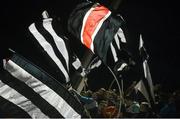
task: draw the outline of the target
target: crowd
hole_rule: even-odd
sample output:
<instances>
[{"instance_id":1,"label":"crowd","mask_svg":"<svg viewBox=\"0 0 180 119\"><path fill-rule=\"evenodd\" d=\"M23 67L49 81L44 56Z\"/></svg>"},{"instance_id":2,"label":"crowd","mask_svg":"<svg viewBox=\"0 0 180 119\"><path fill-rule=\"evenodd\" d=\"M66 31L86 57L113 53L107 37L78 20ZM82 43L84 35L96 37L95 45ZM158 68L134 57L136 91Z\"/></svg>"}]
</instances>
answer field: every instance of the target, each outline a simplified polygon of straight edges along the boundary
<instances>
[{"instance_id":1,"label":"crowd","mask_svg":"<svg viewBox=\"0 0 180 119\"><path fill-rule=\"evenodd\" d=\"M157 86L156 85L154 89L155 95L155 99L156 99L154 103L151 103L143 99L137 98L139 94L137 94L134 98L134 95L127 95L124 93L123 97L119 95L118 91L115 89L111 90L107 90L103 88L98 89L100 90L94 91L89 90L85 91L81 91L81 102L83 103L87 113L90 117L95 118L146 118L175 118L180 117L180 90L176 90L173 92L164 92Z\"/></svg>"}]
</instances>

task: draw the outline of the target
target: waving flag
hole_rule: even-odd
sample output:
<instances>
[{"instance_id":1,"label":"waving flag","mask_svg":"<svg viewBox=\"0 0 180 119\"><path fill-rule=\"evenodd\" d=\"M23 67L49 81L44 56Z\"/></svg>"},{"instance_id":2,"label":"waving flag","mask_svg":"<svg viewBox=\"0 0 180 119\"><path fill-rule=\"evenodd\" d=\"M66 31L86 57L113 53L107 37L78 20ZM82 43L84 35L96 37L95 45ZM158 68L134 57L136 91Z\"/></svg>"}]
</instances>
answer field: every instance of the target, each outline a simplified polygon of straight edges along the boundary
<instances>
[{"instance_id":1,"label":"waving flag","mask_svg":"<svg viewBox=\"0 0 180 119\"><path fill-rule=\"evenodd\" d=\"M113 17L111 11L107 8L103 6L98 3L92 4L94 3L89 2L85 2L77 6L72 13L69 18L68 23L68 29L76 38L80 39L81 42L94 53L95 53L102 59L105 64L107 60L108 49L109 51L110 47L110 45L114 56L115 54L114 49L111 44L114 38L114 35L117 39L117 33L119 34L118 30L123 23L123 20L119 18L117 19ZM122 36L123 35L119 36L122 37ZM125 39L123 38L122 38L123 40ZM117 60L117 59L118 58L114 59ZM116 57L115 55L114 58ZM115 35L116 33L116 37Z\"/></svg>"},{"instance_id":2,"label":"waving flag","mask_svg":"<svg viewBox=\"0 0 180 119\"><path fill-rule=\"evenodd\" d=\"M143 61L143 65L142 63L143 67L144 75L145 80L143 80L145 84L148 84L146 85L147 91L149 91L149 96L153 101L154 102L155 102L154 89L153 83L149 67L148 62L148 57L149 57L147 53L145 47L144 49L144 44L142 39L142 35L140 35L140 39L139 44L140 42L139 46L140 54Z\"/></svg>"},{"instance_id":3,"label":"waving flag","mask_svg":"<svg viewBox=\"0 0 180 119\"><path fill-rule=\"evenodd\" d=\"M150 102L150 99L146 88L144 82L143 84L143 80L140 80L135 86L134 88L136 92L140 91L148 102Z\"/></svg>"},{"instance_id":4,"label":"waving flag","mask_svg":"<svg viewBox=\"0 0 180 119\"><path fill-rule=\"evenodd\" d=\"M0 100L4 101L6 103L1 107L1 110L3 106L6 113L4 113L5 117L8 117L8 113L13 115L11 116L14 117L20 117L43 118L80 118L83 113L83 108L79 101L65 88L55 79L48 74L40 68L33 64L32 63L16 53L14 53L10 59L4 60L4 71L0 76L1 81L0 82ZM14 110L10 108L18 109L14 111L18 113L11 112L8 112L8 110ZM20 112L20 116L19 114L18 112Z\"/></svg>"},{"instance_id":5,"label":"waving flag","mask_svg":"<svg viewBox=\"0 0 180 119\"><path fill-rule=\"evenodd\" d=\"M55 75L54 73L55 78L59 79L60 77L61 82L69 82L70 78L69 80L69 51L68 51L66 39L58 34L60 31L55 30L54 27L58 24L54 24L54 22L52 18L48 18L48 15L45 19L44 17L43 21L32 23L29 27L29 31L32 36L30 39L36 42L36 46L37 46L39 51L43 51L45 52L43 57L45 58L42 60L48 60L48 64L49 63L57 70L53 72L57 73ZM42 15L45 17L45 13ZM59 27L61 27L60 25ZM62 34L61 32L60 34ZM53 68L52 69L53 71Z\"/></svg>"},{"instance_id":6,"label":"waving flag","mask_svg":"<svg viewBox=\"0 0 180 119\"><path fill-rule=\"evenodd\" d=\"M154 88L151 75L148 63L147 64L147 60L146 59L143 63L143 65L145 80L146 78L149 86L150 94L154 102L155 102Z\"/></svg>"}]
</instances>

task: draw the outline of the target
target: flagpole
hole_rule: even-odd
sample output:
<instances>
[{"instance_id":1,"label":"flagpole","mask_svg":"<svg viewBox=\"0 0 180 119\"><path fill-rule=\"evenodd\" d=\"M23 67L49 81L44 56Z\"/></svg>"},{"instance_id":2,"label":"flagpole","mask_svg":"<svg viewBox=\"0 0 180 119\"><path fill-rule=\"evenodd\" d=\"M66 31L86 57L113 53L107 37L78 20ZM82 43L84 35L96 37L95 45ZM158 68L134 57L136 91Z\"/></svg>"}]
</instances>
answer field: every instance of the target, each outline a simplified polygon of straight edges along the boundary
<instances>
[{"instance_id":1,"label":"flagpole","mask_svg":"<svg viewBox=\"0 0 180 119\"><path fill-rule=\"evenodd\" d=\"M113 12L116 12L118 9L123 0L113 0L111 5L110 5L112 8ZM122 91L119 83L119 82L117 78L113 72L110 68L109 66L108 68L112 74L114 78L114 79L117 83L119 90L120 95L124 101L122 94L123 88ZM121 111L122 102L120 99L120 104L118 112L119 115ZM123 87L123 82L121 81L122 89ZM121 80L122 80L122 79L121 78Z\"/></svg>"},{"instance_id":2,"label":"flagpole","mask_svg":"<svg viewBox=\"0 0 180 119\"><path fill-rule=\"evenodd\" d=\"M124 86L123 82L124 84L123 79L121 79L121 83L122 93L122 97L125 97L124 96L124 91L123 88ZM123 99L124 99L125 98L123 98ZM124 100L123 101L124 103Z\"/></svg>"},{"instance_id":3,"label":"flagpole","mask_svg":"<svg viewBox=\"0 0 180 119\"><path fill-rule=\"evenodd\" d=\"M113 79L108 89L110 90L115 81L114 79Z\"/></svg>"},{"instance_id":4,"label":"flagpole","mask_svg":"<svg viewBox=\"0 0 180 119\"><path fill-rule=\"evenodd\" d=\"M122 98L124 100L122 96L122 91L118 80L114 73L108 65L107 67L113 76L115 81L116 81L118 86L119 91L119 95L121 99ZM120 114L121 110L122 102L120 99L120 105L119 104L118 114Z\"/></svg>"}]
</instances>

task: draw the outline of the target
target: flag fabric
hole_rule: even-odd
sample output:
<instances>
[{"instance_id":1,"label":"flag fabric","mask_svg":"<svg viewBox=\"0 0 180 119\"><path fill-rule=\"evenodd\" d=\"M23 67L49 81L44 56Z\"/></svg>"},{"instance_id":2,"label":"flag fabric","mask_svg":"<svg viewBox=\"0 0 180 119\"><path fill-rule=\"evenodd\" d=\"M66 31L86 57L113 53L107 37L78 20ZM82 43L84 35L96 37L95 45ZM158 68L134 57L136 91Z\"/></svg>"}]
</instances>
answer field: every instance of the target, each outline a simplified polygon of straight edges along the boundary
<instances>
[{"instance_id":1,"label":"flag fabric","mask_svg":"<svg viewBox=\"0 0 180 119\"><path fill-rule=\"evenodd\" d=\"M130 63L131 54L128 52L126 39L123 31L120 27L119 29L116 34L115 34L113 39L108 50L107 56L107 60L106 64L112 68L113 68L115 72L118 72L118 70L120 67L124 67L126 65L127 67Z\"/></svg>"},{"instance_id":2,"label":"flag fabric","mask_svg":"<svg viewBox=\"0 0 180 119\"><path fill-rule=\"evenodd\" d=\"M1 118L4 117L12 117L16 118L19 117L23 117L30 118L32 116L34 118L48 118L41 110L28 99L12 88L1 81L0 82L0 98L2 105L1 103L1 108L5 108L3 109L5 110L1 109ZM11 109L11 110L9 109L10 107ZM13 112L14 114L11 113Z\"/></svg>"},{"instance_id":3,"label":"flag fabric","mask_svg":"<svg viewBox=\"0 0 180 119\"><path fill-rule=\"evenodd\" d=\"M145 85L148 92L148 93L150 100L153 100L151 101L155 102L154 89L153 83L149 67L148 63L148 59L149 57L144 46L143 39L142 40L142 35L140 35L140 39L139 44L140 42L139 47L140 55L143 62L142 64L143 68L143 72L144 76L143 76L145 80L143 80L144 84L148 84L146 85Z\"/></svg>"},{"instance_id":4,"label":"flag fabric","mask_svg":"<svg viewBox=\"0 0 180 119\"><path fill-rule=\"evenodd\" d=\"M154 88L153 82L152 79L149 67L147 60L146 59L143 63L144 74L145 78L147 81L149 86L150 94L153 100L154 103L155 101Z\"/></svg>"},{"instance_id":5,"label":"flag fabric","mask_svg":"<svg viewBox=\"0 0 180 119\"><path fill-rule=\"evenodd\" d=\"M115 51L115 49L112 44L111 44L115 36L115 39L117 39L117 37L121 37L123 36L120 27L123 23L123 21L120 17L114 18L110 10L104 6L99 4L99 3L86 2L80 4L74 9L69 18L68 23L68 29L71 34L72 34L77 38L88 48L94 53L98 55L106 65L108 50L111 48L114 60L117 61L117 55ZM120 49L119 42L120 41L116 40L115 41L115 43L117 43L119 49ZM120 38L122 39L124 43L126 41L124 36L124 38Z\"/></svg>"},{"instance_id":6,"label":"flag fabric","mask_svg":"<svg viewBox=\"0 0 180 119\"><path fill-rule=\"evenodd\" d=\"M102 61L98 59L97 61L90 66L90 70L95 69L93 68L97 68L101 65Z\"/></svg>"},{"instance_id":7,"label":"flag fabric","mask_svg":"<svg viewBox=\"0 0 180 119\"><path fill-rule=\"evenodd\" d=\"M114 61L114 62L118 62L120 59L123 59L121 55L119 55L123 53L120 53L124 51L122 50L126 50L125 47L124 47L127 42L126 43L126 39L123 31L122 28L119 28L117 32L114 36L113 40L110 44L110 50L112 54Z\"/></svg>"},{"instance_id":8,"label":"flag fabric","mask_svg":"<svg viewBox=\"0 0 180 119\"><path fill-rule=\"evenodd\" d=\"M142 61L147 60L148 60L149 56L146 51L145 46L144 48L144 44L141 33L140 35L139 42L139 48L140 56L142 60Z\"/></svg>"},{"instance_id":9,"label":"flag fabric","mask_svg":"<svg viewBox=\"0 0 180 119\"><path fill-rule=\"evenodd\" d=\"M140 91L149 103L150 103L149 95L144 84L142 80L140 80L134 87L134 88L136 92Z\"/></svg>"},{"instance_id":10,"label":"flag fabric","mask_svg":"<svg viewBox=\"0 0 180 119\"><path fill-rule=\"evenodd\" d=\"M29 36L30 36L28 40L32 40L33 44L37 47L37 52L39 52L41 51L41 60L48 62L48 63L45 64L48 65L49 63L49 68L45 68L48 69L45 71L50 72L57 80L58 78L60 82L65 83L69 82L70 80L69 76L70 64L70 56L69 51L68 40L63 35L62 31L57 30L56 27L60 27L62 26L58 26L57 21L52 19L53 18L49 18L46 12L43 12L43 17L45 18L41 21L37 22L31 24L28 29L29 31ZM52 71L47 71L50 69L52 69Z\"/></svg>"},{"instance_id":11,"label":"flag fabric","mask_svg":"<svg viewBox=\"0 0 180 119\"><path fill-rule=\"evenodd\" d=\"M60 83L55 79L40 68L35 65L23 57L16 53L13 53L12 57L6 60L4 60L4 70L0 75L0 100L5 103L3 103L3 104L0 108L5 113L1 113L6 117L20 117L43 118L80 118L83 113L83 107L79 101ZM13 112L8 112L11 111Z\"/></svg>"}]
</instances>

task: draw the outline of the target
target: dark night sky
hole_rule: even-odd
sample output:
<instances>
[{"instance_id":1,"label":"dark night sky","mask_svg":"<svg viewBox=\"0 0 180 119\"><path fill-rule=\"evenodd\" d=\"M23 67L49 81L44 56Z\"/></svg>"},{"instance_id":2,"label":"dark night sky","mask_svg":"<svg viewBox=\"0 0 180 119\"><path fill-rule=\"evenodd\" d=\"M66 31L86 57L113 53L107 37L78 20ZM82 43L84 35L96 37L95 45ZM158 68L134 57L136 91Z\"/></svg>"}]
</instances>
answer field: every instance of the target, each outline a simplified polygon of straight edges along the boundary
<instances>
[{"instance_id":1,"label":"dark night sky","mask_svg":"<svg viewBox=\"0 0 180 119\"><path fill-rule=\"evenodd\" d=\"M149 62L153 80L157 83L162 83L163 87L167 87L166 90L170 89L180 86L179 69L179 46L178 41L180 38L179 22L178 15L179 13L177 3L173 0L161 0L155 1L151 0L147 1L139 0L124 0L119 10L122 15L125 19L129 28L132 33L132 36L136 37L136 32L141 32L143 35L143 39L145 43L145 46L150 56ZM1 20L3 20L1 23L1 39L1 54L3 54L3 49L9 47L13 47L14 49L18 49L22 41L24 32L26 31L28 26L37 19L38 19L44 9L48 9L50 13L60 17L64 23L67 21L68 15L77 2L79 0L30 0L18 1L6 0L1 5L2 13Z\"/></svg>"}]
</instances>

